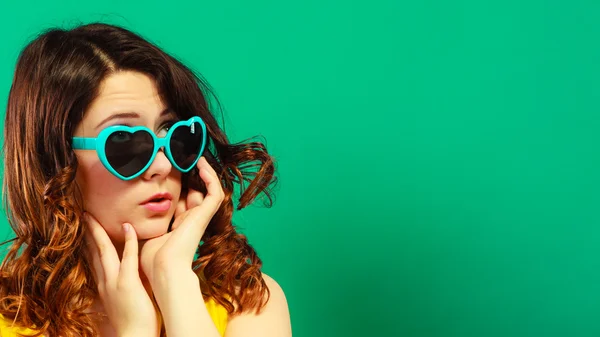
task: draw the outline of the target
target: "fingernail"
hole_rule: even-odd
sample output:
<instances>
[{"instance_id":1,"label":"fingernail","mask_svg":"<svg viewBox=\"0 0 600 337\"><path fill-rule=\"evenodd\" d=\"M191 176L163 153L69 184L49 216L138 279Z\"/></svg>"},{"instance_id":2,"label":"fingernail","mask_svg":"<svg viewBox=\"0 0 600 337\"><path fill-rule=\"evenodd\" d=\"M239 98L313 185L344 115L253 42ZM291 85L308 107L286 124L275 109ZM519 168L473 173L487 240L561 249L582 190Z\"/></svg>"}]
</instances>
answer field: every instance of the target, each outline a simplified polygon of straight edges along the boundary
<instances>
[{"instance_id":1,"label":"fingernail","mask_svg":"<svg viewBox=\"0 0 600 337\"><path fill-rule=\"evenodd\" d=\"M129 225L130 224L126 223L124 225L123 223L123 228L125 232L128 232L130 228L129 229Z\"/></svg>"}]
</instances>

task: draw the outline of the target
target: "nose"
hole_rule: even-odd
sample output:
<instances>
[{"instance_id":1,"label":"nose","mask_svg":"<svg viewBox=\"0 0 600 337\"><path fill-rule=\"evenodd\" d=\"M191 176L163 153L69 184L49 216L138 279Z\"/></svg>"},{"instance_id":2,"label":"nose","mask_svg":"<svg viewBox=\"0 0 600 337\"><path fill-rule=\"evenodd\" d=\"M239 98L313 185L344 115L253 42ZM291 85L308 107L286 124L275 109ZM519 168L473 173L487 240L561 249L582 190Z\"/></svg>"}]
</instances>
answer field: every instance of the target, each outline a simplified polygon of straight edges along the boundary
<instances>
[{"instance_id":1,"label":"nose","mask_svg":"<svg viewBox=\"0 0 600 337\"><path fill-rule=\"evenodd\" d=\"M149 167L142 175L144 179L149 180L158 177L164 177L168 176L172 169L173 168L171 163L166 156L164 152L164 148L160 148L153 161Z\"/></svg>"}]
</instances>

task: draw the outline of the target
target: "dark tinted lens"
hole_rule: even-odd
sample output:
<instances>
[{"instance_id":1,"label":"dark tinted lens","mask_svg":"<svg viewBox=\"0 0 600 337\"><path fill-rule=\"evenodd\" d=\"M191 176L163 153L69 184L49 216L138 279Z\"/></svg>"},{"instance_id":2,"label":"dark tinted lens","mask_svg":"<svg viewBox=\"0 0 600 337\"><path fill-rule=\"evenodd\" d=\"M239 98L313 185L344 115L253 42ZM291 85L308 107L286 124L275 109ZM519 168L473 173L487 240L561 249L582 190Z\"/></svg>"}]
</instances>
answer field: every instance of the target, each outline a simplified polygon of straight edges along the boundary
<instances>
[{"instance_id":1,"label":"dark tinted lens","mask_svg":"<svg viewBox=\"0 0 600 337\"><path fill-rule=\"evenodd\" d=\"M107 159L112 168L120 174L126 177L132 176L140 171L149 161L152 156L154 147L152 136L146 131L138 131L134 133L119 131L111 134L106 141L105 150Z\"/></svg>"},{"instance_id":2,"label":"dark tinted lens","mask_svg":"<svg viewBox=\"0 0 600 337\"><path fill-rule=\"evenodd\" d=\"M170 140L170 150L174 160L180 168L185 170L189 169L200 154L199 152L201 148L203 136L200 123L196 122L191 125L192 126L181 125L174 130Z\"/></svg>"}]
</instances>

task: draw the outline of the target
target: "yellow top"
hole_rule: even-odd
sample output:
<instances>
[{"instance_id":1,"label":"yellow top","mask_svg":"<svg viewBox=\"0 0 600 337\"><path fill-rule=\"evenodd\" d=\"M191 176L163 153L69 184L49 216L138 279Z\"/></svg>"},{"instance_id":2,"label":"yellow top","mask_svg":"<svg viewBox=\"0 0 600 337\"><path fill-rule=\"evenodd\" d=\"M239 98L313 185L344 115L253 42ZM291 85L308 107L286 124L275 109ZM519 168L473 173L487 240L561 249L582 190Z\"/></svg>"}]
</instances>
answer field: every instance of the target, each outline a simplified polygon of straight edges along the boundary
<instances>
[{"instance_id":1,"label":"yellow top","mask_svg":"<svg viewBox=\"0 0 600 337\"><path fill-rule=\"evenodd\" d=\"M221 336L224 336L226 326L228 317L227 316L227 310L212 299L209 299L205 304L211 317L219 332ZM35 331L29 328L15 327L12 326L12 319L7 319L0 315L0 337L19 337L18 333L25 335L31 335L35 333Z\"/></svg>"}]
</instances>

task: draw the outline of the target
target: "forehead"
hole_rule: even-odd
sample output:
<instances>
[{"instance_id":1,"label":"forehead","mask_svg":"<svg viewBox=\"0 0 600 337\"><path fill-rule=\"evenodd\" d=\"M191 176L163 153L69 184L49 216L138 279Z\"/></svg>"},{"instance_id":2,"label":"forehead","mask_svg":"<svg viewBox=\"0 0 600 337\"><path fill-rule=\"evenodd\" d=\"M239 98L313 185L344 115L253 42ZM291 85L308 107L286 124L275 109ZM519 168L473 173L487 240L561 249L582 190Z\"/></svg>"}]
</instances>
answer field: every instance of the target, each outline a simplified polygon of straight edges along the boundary
<instances>
[{"instance_id":1,"label":"forehead","mask_svg":"<svg viewBox=\"0 0 600 337\"><path fill-rule=\"evenodd\" d=\"M144 119L153 120L159 117L161 112L166 108L160 96L153 79L147 75L138 72L126 71L111 74L101 83L98 96L91 104L85 113L82 123L87 124L96 124L108 117L115 114L126 112L136 112Z\"/></svg>"}]
</instances>

